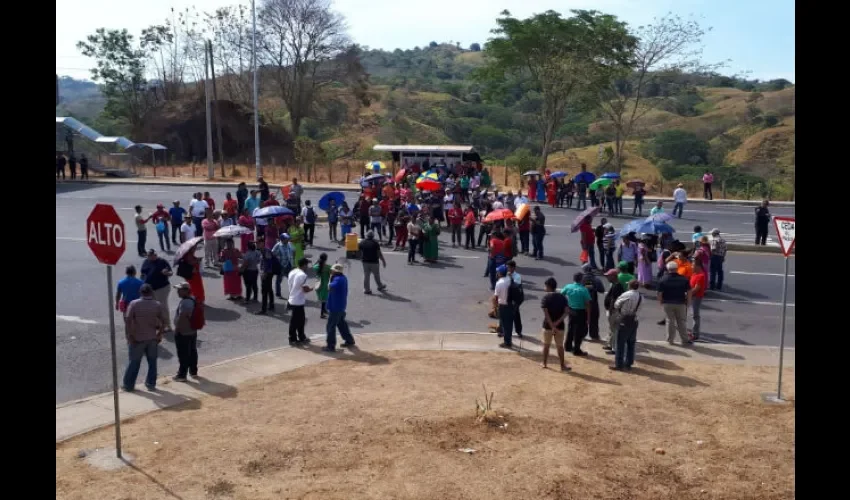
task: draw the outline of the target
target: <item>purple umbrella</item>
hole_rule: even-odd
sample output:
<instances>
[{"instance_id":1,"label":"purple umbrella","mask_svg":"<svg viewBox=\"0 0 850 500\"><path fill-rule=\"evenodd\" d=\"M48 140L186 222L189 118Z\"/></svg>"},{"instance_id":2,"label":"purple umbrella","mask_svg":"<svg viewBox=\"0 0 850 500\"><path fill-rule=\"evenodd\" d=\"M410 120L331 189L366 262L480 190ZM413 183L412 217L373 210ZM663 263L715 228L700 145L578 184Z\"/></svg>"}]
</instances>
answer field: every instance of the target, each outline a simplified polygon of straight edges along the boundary
<instances>
[{"instance_id":1,"label":"purple umbrella","mask_svg":"<svg viewBox=\"0 0 850 500\"><path fill-rule=\"evenodd\" d=\"M579 227L584 220L589 217L591 218L600 213L601 207L599 206L587 208L583 211L576 217L572 223L571 228L571 233L577 232Z\"/></svg>"}]
</instances>

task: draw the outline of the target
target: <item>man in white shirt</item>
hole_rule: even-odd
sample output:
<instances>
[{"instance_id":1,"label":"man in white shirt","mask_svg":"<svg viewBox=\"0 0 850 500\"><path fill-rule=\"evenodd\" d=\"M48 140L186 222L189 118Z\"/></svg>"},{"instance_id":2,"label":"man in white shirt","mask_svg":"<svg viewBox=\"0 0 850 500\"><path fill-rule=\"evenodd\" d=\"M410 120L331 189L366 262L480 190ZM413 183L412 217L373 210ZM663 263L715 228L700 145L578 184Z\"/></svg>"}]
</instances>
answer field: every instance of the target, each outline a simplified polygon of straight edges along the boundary
<instances>
[{"instance_id":1,"label":"man in white shirt","mask_svg":"<svg viewBox=\"0 0 850 500\"><path fill-rule=\"evenodd\" d=\"M512 343L513 323L515 306L509 303L509 291L511 284L511 280L507 276L508 270L506 265L501 265L496 268L496 273L499 278L494 287L494 294L492 299L494 307L497 308L501 332L504 340L498 347L509 349L512 348Z\"/></svg>"},{"instance_id":2,"label":"man in white shirt","mask_svg":"<svg viewBox=\"0 0 850 500\"><path fill-rule=\"evenodd\" d=\"M305 314L306 294L314 289L307 285L307 276L306 271L310 262L308 258L301 258L298 262L298 267L291 271L288 276L289 294L288 303L288 307L292 312L289 327L289 344L294 345L308 343L311 341L305 335L306 318Z\"/></svg>"},{"instance_id":3,"label":"man in white shirt","mask_svg":"<svg viewBox=\"0 0 850 500\"><path fill-rule=\"evenodd\" d=\"M193 223L192 215L186 214L183 224L180 226L181 242L182 243L196 236L196 229Z\"/></svg>"},{"instance_id":4,"label":"man in white shirt","mask_svg":"<svg viewBox=\"0 0 850 500\"><path fill-rule=\"evenodd\" d=\"M445 218L446 218L447 226L449 225L448 220L448 212L453 208L454 200L454 196L449 188L445 190L445 195L443 199L443 206Z\"/></svg>"},{"instance_id":5,"label":"man in white shirt","mask_svg":"<svg viewBox=\"0 0 850 500\"><path fill-rule=\"evenodd\" d=\"M678 210L678 218L682 217L683 208L687 201L687 195L685 189L683 188L683 184L679 183L673 194L674 202L673 215L676 216Z\"/></svg>"},{"instance_id":6,"label":"man in white shirt","mask_svg":"<svg viewBox=\"0 0 850 500\"><path fill-rule=\"evenodd\" d=\"M208 203L202 199L202 194L199 192L194 194L194 196L189 205L189 209L195 228L195 236L202 236L203 232L202 226L202 222L205 217L206 211L209 207Z\"/></svg>"}]
</instances>

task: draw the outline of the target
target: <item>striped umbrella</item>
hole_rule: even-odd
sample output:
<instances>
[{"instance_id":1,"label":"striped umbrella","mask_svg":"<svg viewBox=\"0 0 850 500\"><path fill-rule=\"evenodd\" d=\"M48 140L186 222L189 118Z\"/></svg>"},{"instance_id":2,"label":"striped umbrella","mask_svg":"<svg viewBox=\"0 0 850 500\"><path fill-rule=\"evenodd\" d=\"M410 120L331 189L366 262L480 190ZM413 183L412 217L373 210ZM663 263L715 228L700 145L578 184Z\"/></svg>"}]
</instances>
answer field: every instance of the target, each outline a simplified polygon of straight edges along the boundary
<instances>
[{"instance_id":1,"label":"striped umbrella","mask_svg":"<svg viewBox=\"0 0 850 500\"><path fill-rule=\"evenodd\" d=\"M442 187L441 183L433 179L425 178L420 177L417 181L416 184L417 189L424 191L436 191L441 189Z\"/></svg>"},{"instance_id":2,"label":"striped umbrella","mask_svg":"<svg viewBox=\"0 0 850 500\"><path fill-rule=\"evenodd\" d=\"M428 180L439 181L439 175L437 171L433 170L429 170L421 174L417 179L417 183L424 180Z\"/></svg>"},{"instance_id":3,"label":"striped umbrella","mask_svg":"<svg viewBox=\"0 0 850 500\"><path fill-rule=\"evenodd\" d=\"M378 171L387 169L386 165L383 162L379 161L372 161L367 163L366 163L365 167L372 170L373 171L377 172Z\"/></svg>"}]
</instances>

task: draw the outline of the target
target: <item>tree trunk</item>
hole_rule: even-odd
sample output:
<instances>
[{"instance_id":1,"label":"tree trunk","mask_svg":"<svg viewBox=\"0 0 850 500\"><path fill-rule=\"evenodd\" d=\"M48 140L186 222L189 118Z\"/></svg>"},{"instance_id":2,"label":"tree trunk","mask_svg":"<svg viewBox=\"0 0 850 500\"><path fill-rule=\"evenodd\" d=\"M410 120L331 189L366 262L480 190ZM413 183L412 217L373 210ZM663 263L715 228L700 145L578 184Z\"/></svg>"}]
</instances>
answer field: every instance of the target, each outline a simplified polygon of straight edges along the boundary
<instances>
[{"instance_id":1,"label":"tree trunk","mask_svg":"<svg viewBox=\"0 0 850 500\"><path fill-rule=\"evenodd\" d=\"M302 120L302 118L293 116L290 119L292 138L294 141L298 137Z\"/></svg>"},{"instance_id":2,"label":"tree trunk","mask_svg":"<svg viewBox=\"0 0 850 500\"><path fill-rule=\"evenodd\" d=\"M614 169L617 174L621 173L623 164L623 150L624 142L622 138L621 131L618 129L615 134L615 162Z\"/></svg>"}]
</instances>

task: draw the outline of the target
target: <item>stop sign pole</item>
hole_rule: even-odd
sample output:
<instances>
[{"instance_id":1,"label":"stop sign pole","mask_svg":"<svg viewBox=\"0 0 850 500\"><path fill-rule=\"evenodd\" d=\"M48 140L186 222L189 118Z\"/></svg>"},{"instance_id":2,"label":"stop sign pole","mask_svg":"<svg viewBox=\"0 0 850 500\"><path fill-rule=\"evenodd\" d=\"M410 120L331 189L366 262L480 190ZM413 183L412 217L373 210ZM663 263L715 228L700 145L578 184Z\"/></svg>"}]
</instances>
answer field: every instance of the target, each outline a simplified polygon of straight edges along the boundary
<instances>
[{"instance_id":1,"label":"stop sign pole","mask_svg":"<svg viewBox=\"0 0 850 500\"><path fill-rule=\"evenodd\" d=\"M88 245L99 262L106 265L108 305L112 370L112 378L115 426L116 454L118 458L122 458L117 362L115 322L113 299L113 283L112 270L114 265L118 262L125 251L126 243L124 225L113 206L104 204L96 204L86 221L86 236Z\"/></svg>"},{"instance_id":2,"label":"stop sign pole","mask_svg":"<svg viewBox=\"0 0 850 500\"><path fill-rule=\"evenodd\" d=\"M796 226L796 222L794 217L783 217L775 216L773 220L774 225L782 252L784 256L784 267L781 318L777 389L775 395L768 395L764 400L774 403L783 403L782 394L782 376L784 356L784 350L786 327L787 295L789 268L789 257L795 246L796 240L795 232Z\"/></svg>"}]
</instances>

